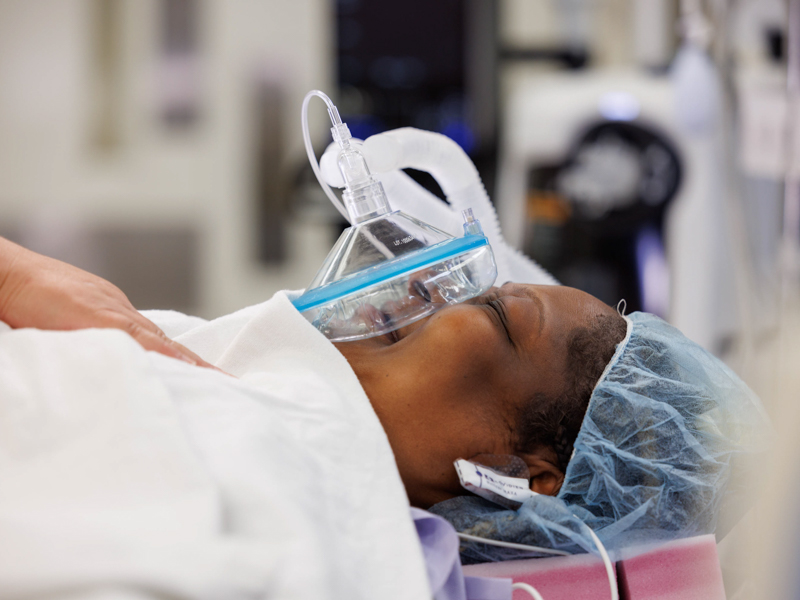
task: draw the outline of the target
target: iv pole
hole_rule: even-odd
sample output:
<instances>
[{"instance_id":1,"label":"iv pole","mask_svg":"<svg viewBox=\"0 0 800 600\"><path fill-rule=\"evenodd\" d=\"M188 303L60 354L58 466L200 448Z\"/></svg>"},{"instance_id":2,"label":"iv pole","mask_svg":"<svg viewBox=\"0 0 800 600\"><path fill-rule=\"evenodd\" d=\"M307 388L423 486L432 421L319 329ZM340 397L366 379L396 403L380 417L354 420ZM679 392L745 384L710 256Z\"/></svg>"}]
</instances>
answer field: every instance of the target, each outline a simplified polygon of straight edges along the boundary
<instances>
[{"instance_id":1,"label":"iv pole","mask_svg":"<svg viewBox=\"0 0 800 600\"><path fill-rule=\"evenodd\" d=\"M787 302L795 299L798 292L797 287L800 282L800 181L795 165L800 157L796 156L795 143L798 125L796 109L800 104L800 0L788 0L787 87L786 91L787 103L785 141L784 208L783 215L782 248L782 297L785 308Z\"/></svg>"}]
</instances>

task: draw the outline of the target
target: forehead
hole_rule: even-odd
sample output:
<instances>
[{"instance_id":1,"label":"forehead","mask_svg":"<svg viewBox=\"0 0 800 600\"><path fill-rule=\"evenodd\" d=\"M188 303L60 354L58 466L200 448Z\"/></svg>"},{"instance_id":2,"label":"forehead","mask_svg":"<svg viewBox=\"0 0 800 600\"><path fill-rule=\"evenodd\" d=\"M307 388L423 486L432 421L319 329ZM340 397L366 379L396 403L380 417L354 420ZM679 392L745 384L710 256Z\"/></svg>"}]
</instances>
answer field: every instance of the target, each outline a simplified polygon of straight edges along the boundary
<instances>
[{"instance_id":1,"label":"forehead","mask_svg":"<svg viewBox=\"0 0 800 600\"><path fill-rule=\"evenodd\" d=\"M507 283L502 286L491 290L503 295L511 296L530 300L538 305L541 310L562 317L573 317L577 319L613 309L595 297L578 289L565 286Z\"/></svg>"}]
</instances>

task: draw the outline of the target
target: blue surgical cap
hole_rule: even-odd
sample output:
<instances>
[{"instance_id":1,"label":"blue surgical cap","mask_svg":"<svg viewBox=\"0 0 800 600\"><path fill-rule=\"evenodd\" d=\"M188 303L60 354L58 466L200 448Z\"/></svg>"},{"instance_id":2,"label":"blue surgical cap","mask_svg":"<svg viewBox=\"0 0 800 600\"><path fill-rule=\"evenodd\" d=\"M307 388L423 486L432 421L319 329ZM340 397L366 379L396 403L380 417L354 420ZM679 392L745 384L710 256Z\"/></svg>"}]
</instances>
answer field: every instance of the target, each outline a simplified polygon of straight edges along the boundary
<instances>
[{"instance_id":1,"label":"blue surgical cap","mask_svg":"<svg viewBox=\"0 0 800 600\"><path fill-rule=\"evenodd\" d=\"M534 496L515 511L503 509L478 497L462 496L435 505L429 510L448 519L458 531L487 538L576 552L593 550L594 546L585 526L590 527L610 551L641 544L716 532L720 538L746 511L746 487L764 459L770 427L759 399L726 365L659 318L642 312L626 317L627 332L593 390L558 496ZM462 546L462 560L466 563L520 558L519 552L466 541Z\"/></svg>"}]
</instances>

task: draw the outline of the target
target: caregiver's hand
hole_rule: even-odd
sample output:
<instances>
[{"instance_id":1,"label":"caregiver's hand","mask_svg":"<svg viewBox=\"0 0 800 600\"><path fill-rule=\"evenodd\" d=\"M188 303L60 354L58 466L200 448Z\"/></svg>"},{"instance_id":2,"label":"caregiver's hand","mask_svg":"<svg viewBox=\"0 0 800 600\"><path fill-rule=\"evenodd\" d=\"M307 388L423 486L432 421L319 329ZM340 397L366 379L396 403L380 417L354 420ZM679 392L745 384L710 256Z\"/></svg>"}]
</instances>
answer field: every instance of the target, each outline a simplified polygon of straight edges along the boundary
<instances>
[{"instance_id":1,"label":"caregiver's hand","mask_svg":"<svg viewBox=\"0 0 800 600\"><path fill-rule=\"evenodd\" d=\"M115 328L127 332L144 348L200 366L215 368L185 347L171 340L153 323L138 313L121 290L109 282L66 263L34 253L0 237L0 320L15 328L35 328L47 330L72 330L88 328Z\"/></svg>"}]
</instances>

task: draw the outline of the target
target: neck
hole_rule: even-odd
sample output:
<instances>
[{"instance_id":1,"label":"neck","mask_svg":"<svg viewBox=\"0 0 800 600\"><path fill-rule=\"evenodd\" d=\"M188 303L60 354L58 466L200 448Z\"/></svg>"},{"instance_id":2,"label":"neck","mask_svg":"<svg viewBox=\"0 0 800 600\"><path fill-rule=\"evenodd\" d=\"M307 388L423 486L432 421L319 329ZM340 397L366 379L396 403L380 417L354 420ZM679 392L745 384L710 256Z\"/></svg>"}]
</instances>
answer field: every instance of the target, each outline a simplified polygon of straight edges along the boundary
<instances>
[{"instance_id":1,"label":"neck","mask_svg":"<svg viewBox=\"0 0 800 600\"><path fill-rule=\"evenodd\" d=\"M401 376L397 371L397 361L392 361L392 346L383 338L372 338L364 340L334 343L336 347L346 359L355 373L384 429L392 440L393 424L402 423L404 417L402 413L407 403L400 402L393 392L397 392L401 386L397 379Z\"/></svg>"},{"instance_id":2,"label":"neck","mask_svg":"<svg viewBox=\"0 0 800 600\"><path fill-rule=\"evenodd\" d=\"M334 345L349 363L366 393L373 407L377 410L376 403L379 403L377 396L374 392L374 382L381 372L388 373L388 369L382 366L381 350L387 345L377 342L373 339L334 343Z\"/></svg>"}]
</instances>

